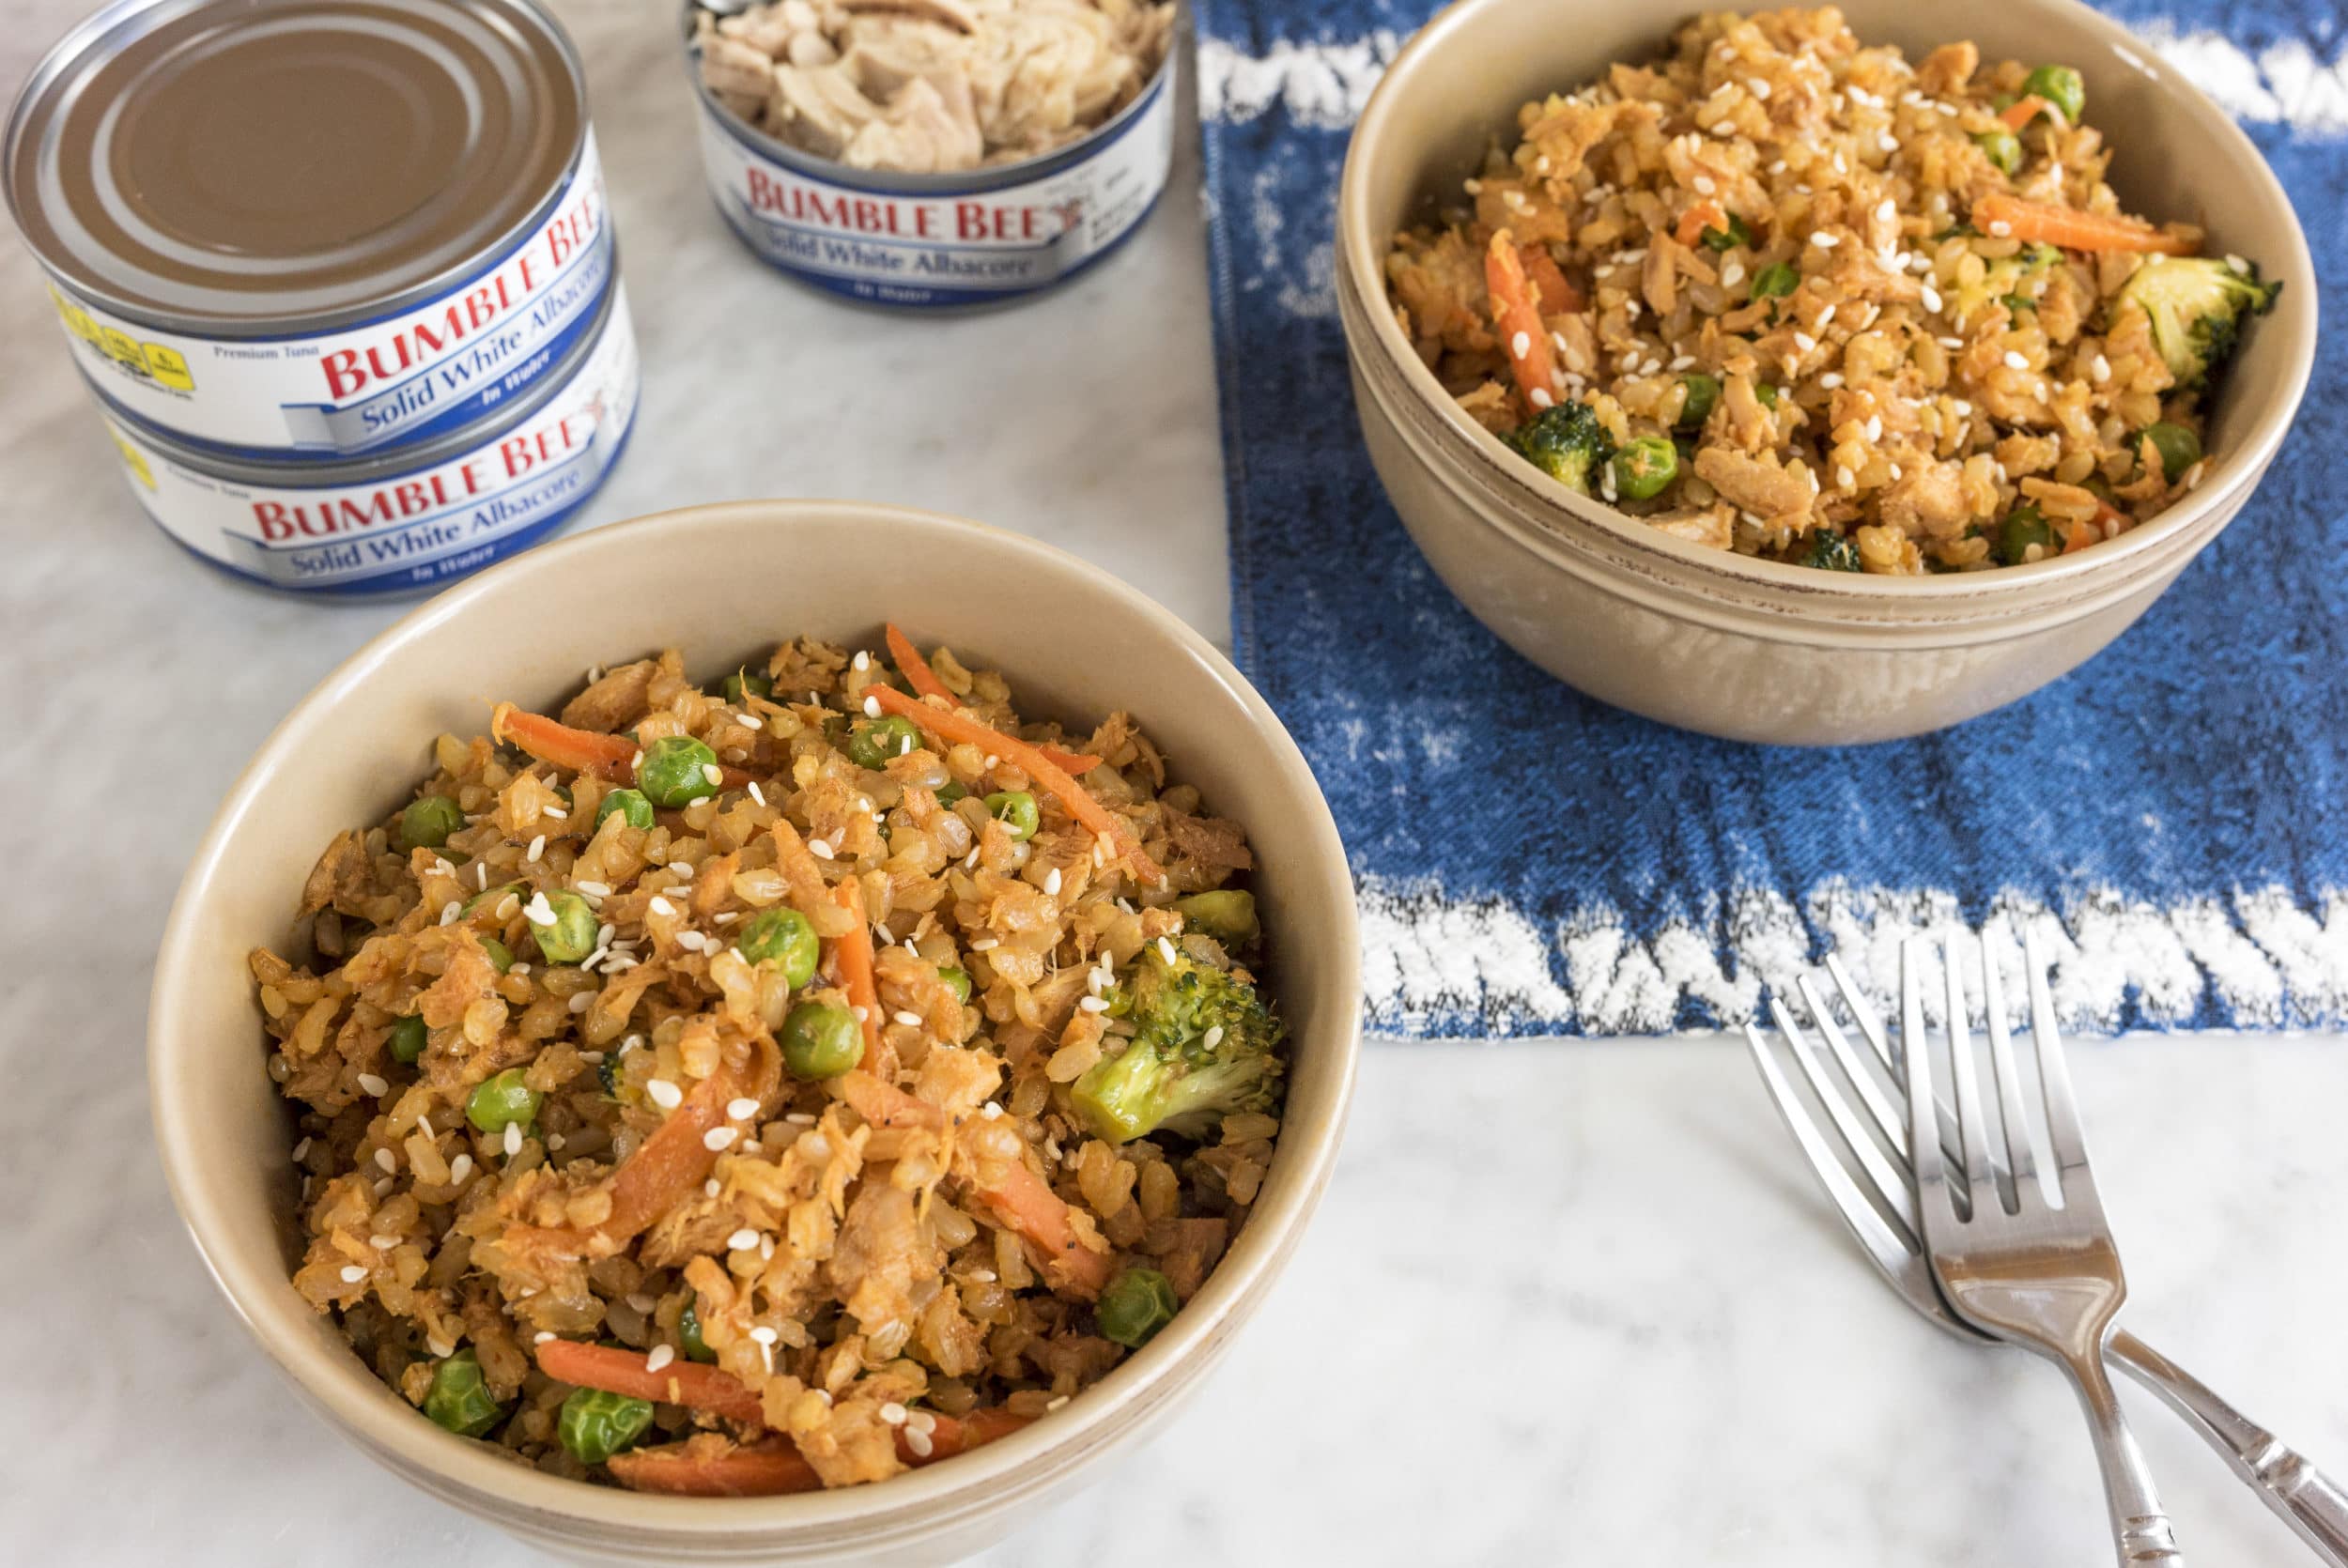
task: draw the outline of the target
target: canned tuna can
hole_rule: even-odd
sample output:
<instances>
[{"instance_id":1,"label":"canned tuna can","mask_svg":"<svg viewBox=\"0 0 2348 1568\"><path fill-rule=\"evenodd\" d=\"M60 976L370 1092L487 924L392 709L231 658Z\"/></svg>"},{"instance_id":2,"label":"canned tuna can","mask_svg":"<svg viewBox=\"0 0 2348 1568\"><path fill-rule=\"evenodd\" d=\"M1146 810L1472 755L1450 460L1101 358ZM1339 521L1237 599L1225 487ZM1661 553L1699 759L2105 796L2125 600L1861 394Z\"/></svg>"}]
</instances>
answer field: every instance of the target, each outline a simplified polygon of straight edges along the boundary
<instances>
[{"instance_id":1,"label":"canned tuna can","mask_svg":"<svg viewBox=\"0 0 2348 1568\"><path fill-rule=\"evenodd\" d=\"M585 338L551 367L515 366L508 374L523 388L500 418L466 427L429 444L340 463L236 460L198 450L107 414L131 486L152 519L177 542L210 564L270 586L308 593L358 594L409 592L441 586L530 545L560 527L595 490L626 441L636 407L639 363L625 294L615 284Z\"/></svg>"},{"instance_id":2,"label":"canned tuna can","mask_svg":"<svg viewBox=\"0 0 2348 1568\"><path fill-rule=\"evenodd\" d=\"M124 423L224 455L328 460L421 445L489 415L587 336L613 285L614 250L577 54L556 23L531 0L116 0L78 27L46 55L14 103L0 174L13 216L44 271L81 370Z\"/></svg>"},{"instance_id":3,"label":"canned tuna can","mask_svg":"<svg viewBox=\"0 0 2348 1568\"><path fill-rule=\"evenodd\" d=\"M685 8L687 67L700 107L702 150L707 185L724 220L761 259L800 282L862 301L919 310L967 308L1031 298L1070 279L1122 243L1149 213L1168 180L1174 134L1174 60L1170 50L1135 98L1081 139L1043 156L956 173L904 174L849 167L788 145L731 113L702 77L694 35L696 17L707 8L689 0Z\"/></svg>"}]
</instances>

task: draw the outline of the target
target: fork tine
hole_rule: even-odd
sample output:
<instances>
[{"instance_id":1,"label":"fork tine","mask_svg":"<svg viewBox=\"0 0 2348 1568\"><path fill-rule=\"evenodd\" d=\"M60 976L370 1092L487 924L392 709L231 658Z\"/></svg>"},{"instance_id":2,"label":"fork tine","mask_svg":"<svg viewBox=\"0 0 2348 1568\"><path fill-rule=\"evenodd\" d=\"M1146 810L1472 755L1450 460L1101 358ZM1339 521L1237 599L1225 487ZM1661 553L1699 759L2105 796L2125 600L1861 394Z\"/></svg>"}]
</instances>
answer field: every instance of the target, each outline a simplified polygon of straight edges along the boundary
<instances>
[{"instance_id":1,"label":"fork tine","mask_svg":"<svg viewBox=\"0 0 2348 1568\"><path fill-rule=\"evenodd\" d=\"M2001 983L1997 963L1985 939L1981 944L1985 1007L1994 1077L1999 1094L2001 1119L2016 1211L2037 1181L2036 1166L2005 1011Z\"/></svg>"},{"instance_id":2,"label":"fork tine","mask_svg":"<svg viewBox=\"0 0 2348 1568\"><path fill-rule=\"evenodd\" d=\"M2058 1031L2042 945L2034 929L2026 933L2025 949L2031 993L2033 1041L2045 1099L2051 1159L2058 1190L2066 1190L2074 1173L2087 1181L2086 1152L2067 1062Z\"/></svg>"},{"instance_id":3,"label":"fork tine","mask_svg":"<svg viewBox=\"0 0 2348 1568\"><path fill-rule=\"evenodd\" d=\"M1846 970L1837 955L1829 954L1824 961L1859 1029L1870 1044L1904 1100L1906 1092L1903 1069L1895 1058L1887 1029L1866 995ZM1948 1160L1956 1161L1960 1145L1955 1115L1944 1098L1935 1100L1939 1137ZM1908 1130L1904 1124L1892 1139L1903 1159L1908 1155Z\"/></svg>"},{"instance_id":4,"label":"fork tine","mask_svg":"<svg viewBox=\"0 0 2348 1568\"><path fill-rule=\"evenodd\" d=\"M1901 960L1902 1047L1909 1113L1909 1150L1917 1184L1918 1212L1929 1245L1936 1198L1943 1207L1941 1213L1950 1213L1946 1165L1937 1126L1928 1042L1924 1033L1922 977L1917 967L1923 939L1913 936L1902 944Z\"/></svg>"},{"instance_id":5,"label":"fork tine","mask_svg":"<svg viewBox=\"0 0 2348 1568\"><path fill-rule=\"evenodd\" d=\"M1828 1047L1868 1114L1894 1149L1905 1152L1906 1130L1905 1119L1883 1091L1876 1073L1861 1061L1808 975L1797 976L1796 985Z\"/></svg>"},{"instance_id":6,"label":"fork tine","mask_svg":"<svg viewBox=\"0 0 2348 1568\"><path fill-rule=\"evenodd\" d=\"M1964 1166L1964 1179L1977 1205L1984 1183L1988 1183L1994 1199L1997 1163L1989 1155L1988 1130L1981 1098L1961 961L1965 936L1953 934L1941 951L1948 1013L1947 1025L1951 1070L1954 1084Z\"/></svg>"},{"instance_id":7,"label":"fork tine","mask_svg":"<svg viewBox=\"0 0 2348 1568\"><path fill-rule=\"evenodd\" d=\"M1774 994L1769 999L1769 1011L1796 1063L1819 1103L1824 1107L1841 1137L1877 1191L1887 1195L1904 1192L1908 1185L1906 1172L1890 1161L1846 1099L1829 1081L1810 1041Z\"/></svg>"},{"instance_id":8,"label":"fork tine","mask_svg":"<svg viewBox=\"0 0 2348 1568\"><path fill-rule=\"evenodd\" d=\"M1876 1194L1895 1209L1897 1223L1887 1221L1877 1204L1870 1202L1835 1151L1835 1141L1810 1113L1781 1068L1761 1032L1750 1022L1745 1026L1748 1043L1773 1103L1838 1210L1866 1253L1888 1273L1895 1268L1896 1253L1921 1262L1922 1239L1913 1208L1913 1194L1903 1180L1890 1189L1878 1188Z\"/></svg>"}]
</instances>

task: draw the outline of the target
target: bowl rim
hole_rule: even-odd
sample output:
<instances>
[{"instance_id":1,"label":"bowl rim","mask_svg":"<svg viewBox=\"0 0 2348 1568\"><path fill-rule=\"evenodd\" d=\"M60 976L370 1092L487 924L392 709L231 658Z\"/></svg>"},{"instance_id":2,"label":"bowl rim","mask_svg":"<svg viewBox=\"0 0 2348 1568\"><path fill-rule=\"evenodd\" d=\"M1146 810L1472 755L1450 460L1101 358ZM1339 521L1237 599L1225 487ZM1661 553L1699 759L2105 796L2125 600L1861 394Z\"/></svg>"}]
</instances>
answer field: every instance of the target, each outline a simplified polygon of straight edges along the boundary
<instances>
[{"instance_id":1,"label":"bowl rim","mask_svg":"<svg viewBox=\"0 0 2348 1568\"><path fill-rule=\"evenodd\" d=\"M2288 252L2266 274L2288 282L2309 313L2306 330L2288 340L2283 394L2255 414L2248 433L2226 456L2223 471L2150 521L2091 551L1989 572L1898 576L1830 573L1705 546L1663 533L1593 500L1543 484L1490 432L1465 415L1404 338L1386 300L1383 266L1385 239L1369 226L1366 145L1375 144L1418 74L1435 72L1452 39L1476 14L1518 0L1452 0L1413 35L1384 70L1350 133L1341 175L1336 215L1337 289L1349 355L1376 350L1383 371L1414 394L1412 407L1391 410L1398 423L1414 416L1432 425L1439 452L1455 467L1472 459L1507 475L1522 495L1522 509L1536 525L1571 543L1576 533L1593 530L1610 546L1656 558L1658 567L1765 591L1803 590L1811 609L1831 611L1869 598L1954 602L2027 594L2159 550L2256 484L2278 449L2305 396L2317 345L2321 303L2310 252L2294 206L2248 134L2179 71L2119 24L2078 0L2017 0L2018 8L2060 13L2091 32L2112 58L2152 84L2194 122L2193 130L2222 149L2263 203L2284 218ZM1682 23L1704 8L1684 0ZM1367 345L1356 314L1369 325Z\"/></svg>"},{"instance_id":2,"label":"bowl rim","mask_svg":"<svg viewBox=\"0 0 2348 1568\"><path fill-rule=\"evenodd\" d=\"M1083 1463L1129 1437L1193 1381L1183 1371L1194 1357L1210 1362L1285 1266L1311 1219L1336 1162L1357 1074L1362 1025L1358 915L1347 857L1326 803L1297 745L1268 704L1223 653L1185 622L1111 573L1068 551L1009 530L925 510L853 500L734 500L662 511L586 531L501 562L413 608L337 665L273 728L228 788L186 870L166 919L149 994L147 1076L157 1152L181 1221L229 1306L272 1363L346 1437L401 1475L484 1515L531 1515L563 1533L599 1529L622 1538L786 1539L858 1526L917 1530L928 1517L950 1529L997 1504L1071 1477ZM173 1111L175 1077L202 1070L203 1031L179 1025L175 1002L200 961L193 930L261 783L288 767L299 737L334 703L359 697L371 675L509 585L564 574L574 561L677 534L844 517L952 542L976 535L995 547L1076 574L1117 612L1197 659L1251 718L1256 746L1307 810L1308 834L1294 846L1295 862L1336 913L1326 988L1335 1011L1317 1024L1314 1038L1336 1057L1327 1123L1276 1156L1258 1209L1184 1312L1146 1346L1058 1412L943 1465L906 1471L883 1483L760 1499L658 1497L570 1481L495 1457L423 1420L351 1355L328 1347L274 1257L257 1267L215 1243L232 1204L208 1175L208 1138Z\"/></svg>"}]
</instances>

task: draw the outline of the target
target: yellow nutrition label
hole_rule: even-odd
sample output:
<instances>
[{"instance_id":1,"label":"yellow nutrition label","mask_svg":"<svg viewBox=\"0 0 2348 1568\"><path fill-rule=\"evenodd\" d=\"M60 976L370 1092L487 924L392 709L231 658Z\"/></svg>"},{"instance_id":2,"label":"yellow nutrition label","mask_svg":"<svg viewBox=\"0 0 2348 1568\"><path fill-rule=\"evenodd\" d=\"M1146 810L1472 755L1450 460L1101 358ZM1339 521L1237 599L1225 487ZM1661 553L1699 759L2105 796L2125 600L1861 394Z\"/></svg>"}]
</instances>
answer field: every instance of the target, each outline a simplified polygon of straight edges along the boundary
<instances>
[{"instance_id":1,"label":"yellow nutrition label","mask_svg":"<svg viewBox=\"0 0 2348 1568\"><path fill-rule=\"evenodd\" d=\"M194 379L184 355L163 344L138 340L116 329L99 322L86 311L52 288L52 299L68 331L128 372L172 390L193 392Z\"/></svg>"}]
</instances>

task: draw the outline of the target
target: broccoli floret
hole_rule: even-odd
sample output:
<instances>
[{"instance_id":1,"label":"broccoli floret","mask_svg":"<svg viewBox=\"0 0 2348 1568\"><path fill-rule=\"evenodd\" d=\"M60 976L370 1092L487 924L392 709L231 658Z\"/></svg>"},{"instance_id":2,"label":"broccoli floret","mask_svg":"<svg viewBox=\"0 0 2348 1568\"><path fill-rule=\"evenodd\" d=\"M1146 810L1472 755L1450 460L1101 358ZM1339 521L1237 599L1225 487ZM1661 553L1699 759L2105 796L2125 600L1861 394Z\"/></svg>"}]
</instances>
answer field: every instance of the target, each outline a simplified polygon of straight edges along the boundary
<instances>
[{"instance_id":1,"label":"broccoli floret","mask_svg":"<svg viewBox=\"0 0 2348 1568\"><path fill-rule=\"evenodd\" d=\"M2154 341L2182 391L2201 389L2235 349L2244 318L2271 310L2282 284L2261 282L2255 264L2243 263L2240 270L2232 259L2163 257L2146 262L2124 284L2117 299L2135 302L2149 317Z\"/></svg>"},{"instance_id":2,"label":"broccoli floret","mask_svg":"<svg viewBox=\"0 0 2348 1568\"><path fill-rule=\"evenodd\" d=\"M1863 570L1858 547L1851 538L1821 529L1813 534L1809 549L1800 558L1800 563L1815 569L1857 573Z\"/></svg>"},{"instance_id":3,"label":"broccoli floret","mask_svg":"<svg viewBox=\"0 0 2348 1568\"><path fill-rule=\"evenodd\" d=\"M1585 496L1592 492L1594 476L1614 454L1614 442L1593 410L1578 401L1551 406L1504 438L1512 448L1567 487Z\"/></svg>"},{"instance_id":4,"label":"broccoli floret","mask_svg":"<svg viewBox=\"0 0 2348 1568\"><path fill-rule=\"evenodd\" d=\"M1233 1113L1272 1111L1279 1103L1283 1065L1277 1054L1286 1028L1251 985L1231 973L1201 964L1179 950L1170 961L1156 944L1143 950L1129 977L1110 997L1109 1016L1133 1020L1136 1031L1121 1052L1091 1068L1071 1088L1074 1108L1095 1135L1121 1144L1161 1130L1194 1138L1202 1136Z\"/></svg>"}]
</instances>

